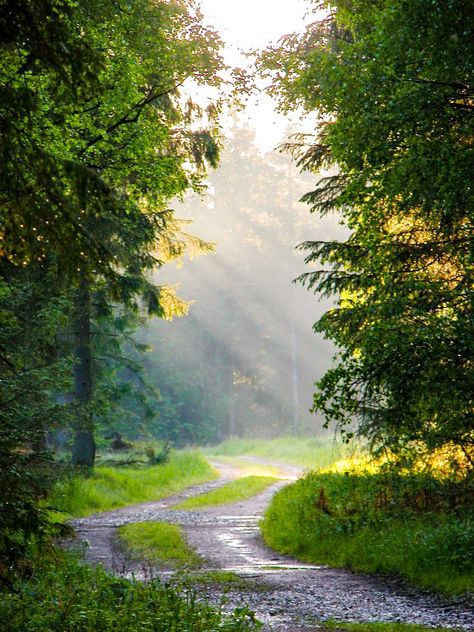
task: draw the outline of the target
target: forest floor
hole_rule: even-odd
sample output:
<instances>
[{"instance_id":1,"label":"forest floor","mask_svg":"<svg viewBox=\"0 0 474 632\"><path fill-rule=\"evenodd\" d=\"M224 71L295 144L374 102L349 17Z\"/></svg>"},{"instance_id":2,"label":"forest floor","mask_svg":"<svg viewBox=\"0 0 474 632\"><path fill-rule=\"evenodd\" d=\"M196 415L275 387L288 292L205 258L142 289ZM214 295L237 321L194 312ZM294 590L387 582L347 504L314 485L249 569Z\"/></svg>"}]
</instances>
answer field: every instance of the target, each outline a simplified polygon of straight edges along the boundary
<instances>
[{"instance_id":1,"label":"forest floor","mask_svg":"<svg viewBox=\"0 0 474 632\"><path fill-rule=\"evenodd\" d=\"M76 542L85 542L85 557L88 562L101 564L115 574L140 578L159 577L166 581L183 581L183 575L167 567L154 567L128 559L118 543L117 528L124 524L148 521L168 522L182 526L187 541L203 559L203 566L198 573L201 578L196 585L199 595L213 603L225 599L224 611L231 611L237 607L248 606L264 624L264 629L276 632L308 632L320 629L317 623L328 619L356 622L401 622L474 631L474 608L462 598L447 600L432 594L418 591L395 579L357 574L344 569L306 564L279 554L266 547L259 534L258 523L273 494L302 472L298 468L243 456L242 462L278 467L280 481L257 496L234 504L189 511L173 510L173 506L190 497L216 488L242 475L242 470L230 464L213 463L222 477L218 480L192 487L168 498L105 512L72 521L76 534ZM224 583L202 580L203 572L210 571L209 578L218 570L230 571L241 577L243 581ZM192 584L194 574L190 572L186 574Z\"/></svg>"}]
</instances>

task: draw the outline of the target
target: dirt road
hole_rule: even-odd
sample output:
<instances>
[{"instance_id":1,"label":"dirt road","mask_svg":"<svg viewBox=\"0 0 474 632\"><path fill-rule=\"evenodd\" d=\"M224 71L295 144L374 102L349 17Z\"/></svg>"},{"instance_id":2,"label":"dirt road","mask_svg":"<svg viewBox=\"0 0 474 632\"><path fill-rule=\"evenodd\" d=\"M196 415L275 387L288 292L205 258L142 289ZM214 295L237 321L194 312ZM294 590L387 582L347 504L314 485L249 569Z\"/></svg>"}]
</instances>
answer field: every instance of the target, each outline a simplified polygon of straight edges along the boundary
<instances>
[{"instance_id":1,"label":"dirt road","mask_svg":"<svg viewBox=\"0 0 474 632\"><path fill-rule=\"evenodd\" d=\"M216 488L239 475L239 470L229 465L215 464L222 476L219 480L191 488L169 498L94 515L73 522L79 540L87 542L86 557L91 563L101 563L116 574L129 575L145 578L150 571L168 581L173 576L169 569L150 569L126 559L116 544L116 527L127 523L147 521L163 521L181 525L190 544L205 561L205 569L223 569L233 571L246 580L233 589L231 584L226 590L227 610L247 604L265 624L265 629L277 632L300 632L320 629L316 622L328 619L364 622L376 621L418 623L433 626L444 626L466 630L474 630L474 608L461 600L446 602L433 595L417 592L394 580L351 573L345 570L305 564L276 553L265 546L259 534L258 523L274 492L299 473L297 467L279 466L281 481L261 494L244 502L196 511L173 510L172 507L185 498ZM212 600L220 600L223 588L211 585L200 588Z\"/></svg>"}]
</instances>

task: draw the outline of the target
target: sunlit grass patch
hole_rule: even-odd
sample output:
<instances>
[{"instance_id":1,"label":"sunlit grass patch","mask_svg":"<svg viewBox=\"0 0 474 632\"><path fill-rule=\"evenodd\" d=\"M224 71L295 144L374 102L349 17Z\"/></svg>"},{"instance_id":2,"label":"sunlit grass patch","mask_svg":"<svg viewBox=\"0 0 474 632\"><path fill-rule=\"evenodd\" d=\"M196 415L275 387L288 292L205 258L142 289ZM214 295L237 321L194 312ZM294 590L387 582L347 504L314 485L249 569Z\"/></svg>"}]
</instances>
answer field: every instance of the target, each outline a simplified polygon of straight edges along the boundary
<instances>
[{"instance_id":1,"label":"sunlit grass patch","mask_svg":"<svg viewBox=\"0 0 474 632\"><path fill-rule=\"evenodd\" d=\"M261 476L279 478L280 476L280 468L277 466L255 463L249 460L247 456L226 456L220 455L216 459L219 463L232 466L232 467L237 469L236 477Z\"/></svg>"},{"instance_id":2,"label":"sunlit grass patch","mask_svg":"<svg viewBox=\"0 0 474 632\"><path fill-rule=\"evenodd\" d=\"M258 494L279 480L271 477L253 476L248 477L240 478L207 493L189 498L178 504L173 507L175 509L192 509L210 506L234 503L251 497Z\"/></svg>"},{"instance_id":3,"label":"sunlit grass patch","mask_svg":"<svg viewBox=\"0 0 474 632\"><path fill-rule=\"evenodd\" d=\"M270 440L250 439L230 439L219 444L203 450L205 454L216 457L249 455L267 459L271 461L292 464L307 468L326 467L344 457L348 456L354 452L354 448L346 446L331 436L327 436L315 438L304 438L287 436Z\"/></svg>"},{"instance_id":4,"label":"sunlit grass patch","mask_svg":"<svg viewBox=\"0 0 474 632\"><path fill-rule=\"evenodd\" d=\"M120 543L126 548L127 555L133 559L154 564L166 564L166 566L196 568L200 566L201 559L185 541L180 528L174 525L158 522L143 522L124 525L118 528L117 532Z\"/></svg>"},{"instance_id":5,"label":"sunlit grass patch","mask_svg":"<svg viewBox=\"0 0 474 632\"><path fill-rule=\"evenodd\" d=\"M312 472L276 494L261 524L262 533L267 544L280 552L294 555L307 562L349 567L357 571L399 575L415 585L453 595L474 591L474 517L472 507L473 483L448 480L443 481L426 474L414 473L410 476L384 472L360 472L356 470L343 472Z\"/></svg>"},{"instance_id":6,"label":"sunlit grass patch","mask_svg":"<svg viewBox=\"0 0 474 632\"><path fill-rule=\"evenodd\" d=\"M376 473L387 464L388 455L375 459L368 453L362 444L353 443L346 445L332 435L317 437L281 437L270 440L243 438L234 438L201 450L206 455L223 461L237 457L255 457L267 460L271 468L272 462L298 465L304 468L338 472ZM458 446L447 445L437 450L428 452L420 446L413 446L412 459L407 467L408 472L429 472L435 476L442 477L452 472L454 463L457 472L462 476L468 471L467 457ZM229 461L238 465L238 461Z\"/></svg>"},{"instance_id":7,"label":"sunlit grass patch","mask_svg":"<svg viewBox=\"0 0 474 632\"><path fill-rule=\"evenodd\" d=\"M97 467L89 478L74 477L63 480L56 485L48 501L49 504L62 514L78 517L127 505L159 499L173 494L189 486L216 478L216 473L203 456L196 452L173 452L168 462L162 465L151 466L146 468L121 468Z\"/></svg>"}]
</instances>

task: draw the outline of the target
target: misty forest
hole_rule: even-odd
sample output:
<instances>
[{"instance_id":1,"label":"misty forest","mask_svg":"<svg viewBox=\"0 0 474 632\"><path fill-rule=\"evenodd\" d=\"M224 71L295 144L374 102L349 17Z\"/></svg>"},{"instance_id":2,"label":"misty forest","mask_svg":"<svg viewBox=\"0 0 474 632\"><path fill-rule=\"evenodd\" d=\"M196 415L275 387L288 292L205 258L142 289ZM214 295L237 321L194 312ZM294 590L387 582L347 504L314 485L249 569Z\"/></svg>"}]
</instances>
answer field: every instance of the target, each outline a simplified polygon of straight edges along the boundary
<instances>
[{"instance_id":1,"label":"misty forest","mask_svg":"<svg viewBox=\"0 0 474 632\"><path fill-rule=\"evenodd\" d=\"M474 630L474 87L474 3L463 0L241 0L0 0L0 627L7 632L276 631L421 632L425 630Z\"/></svg>"}]
</instances>

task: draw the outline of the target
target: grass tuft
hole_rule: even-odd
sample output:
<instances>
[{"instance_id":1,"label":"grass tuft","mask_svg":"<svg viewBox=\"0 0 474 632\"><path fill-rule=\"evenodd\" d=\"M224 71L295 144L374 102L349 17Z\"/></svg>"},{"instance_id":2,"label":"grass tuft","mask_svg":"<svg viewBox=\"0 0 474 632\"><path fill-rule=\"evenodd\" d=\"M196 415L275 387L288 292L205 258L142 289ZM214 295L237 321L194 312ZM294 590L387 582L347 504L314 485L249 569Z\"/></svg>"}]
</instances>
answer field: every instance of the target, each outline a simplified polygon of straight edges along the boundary
<instances>
[{"instance_id":1,"label":"grass tuft","mask_svg":"<svg viewBox=\"0 0 474 632\"><path fill-rule=\"evenodd\" d=\"M253 578L243 577L232 571L220 570L206 570L208 571L187 573L183 577L182 585L201 589L204 588L219 588L223 593L232 591L242 593L260 593L273 591L274 587L265 582Z\"/></svg>"},{"instance_id":2,"label":"grass tuft","mask_svg":"<svg viewBox=\"0 0 474 632\"><path fill-rule=\"evenodd\" d=\"M254 476L240 478L207 493L189 498L174 506L173 509L193 509L211 506L234 503L247 499L260 493L270 486L278 482L278 479L270 477Z\"/></svg>"},{"instance_id":3,"label":"grass tuft","mask_svg":"<svg viewBox=\"0 0 474 632\"><path fill-rule=\"evenodd\" d=\"M181 529L174 525L157 522L144 522L125 525L118 528L118 537L120 542L125 548L128 555L133 559L150 563L170 566L174 568L182 567L193 568L199 567L202 561L192 548L187 545L183 538Z\"/></svg>"}]
</instances>

